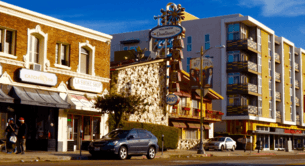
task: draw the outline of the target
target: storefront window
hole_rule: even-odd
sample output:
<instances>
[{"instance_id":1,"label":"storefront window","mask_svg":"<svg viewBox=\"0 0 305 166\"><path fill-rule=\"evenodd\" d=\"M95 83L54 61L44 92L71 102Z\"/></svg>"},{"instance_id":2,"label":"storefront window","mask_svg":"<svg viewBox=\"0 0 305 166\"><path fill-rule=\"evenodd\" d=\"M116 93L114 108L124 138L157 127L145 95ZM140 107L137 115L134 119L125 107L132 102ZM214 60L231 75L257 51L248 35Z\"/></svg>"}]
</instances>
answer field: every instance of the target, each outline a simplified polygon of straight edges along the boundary
<instances>
[{"instance_id":1,"label":"storefront window","mask_svg":"<svg viewBox=\"0 0 305 166\"><path fill-rule=\"evenodd\" d=\"M87 116L84 116L83 121L84 121L83 126L83 131L84 129L83 134L84 134L83 139L86 140L90 140L91 138L91 127L90 129L91 125L91 117Z\"/></svg>"},{"instance_id":2,"label":"storefront window","mask_svg":"<svg viewBox=\"0 0 305 166\"><path fill-rule=\"evenodd\" d=\"M100 117L94 117L93 120L93 139L100 139Z\"/></svg>"},{"instance_id":3,"label":"storefront window","mask_svg":"<svg viewBox=\"0 0 305 166\"><path fill-rule=\"evenodd\" d=\"M198 131L197 129L187 129L185 130L186 138L187 139L197 139Z\"/></svg>"},{"instance_id":4,"label":"storefront window","mask_svg":"<svg viewBox=\"0 0 305 166\"><path fill-rule=\"evenodd\" d=\"M68 140L72 140L73 138L73 115L72 114L68 114L67 119L67 128L68 126L67 134L68 132L67 138Z\"/></svg>"}]
</instances>

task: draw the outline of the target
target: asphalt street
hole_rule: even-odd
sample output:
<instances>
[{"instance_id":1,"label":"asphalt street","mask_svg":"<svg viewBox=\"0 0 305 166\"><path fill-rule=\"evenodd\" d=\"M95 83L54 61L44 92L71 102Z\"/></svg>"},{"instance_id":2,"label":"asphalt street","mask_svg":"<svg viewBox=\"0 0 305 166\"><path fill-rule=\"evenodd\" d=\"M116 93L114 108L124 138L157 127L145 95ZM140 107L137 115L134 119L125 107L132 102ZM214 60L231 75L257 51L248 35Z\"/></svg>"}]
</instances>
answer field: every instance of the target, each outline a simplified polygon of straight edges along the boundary
<instances>
[{"instance_id":1,"label":"asphalt street","mask_svg":"<svg viewBox=\"0 0 305 166\"><path fill-rule=\"evenodd\" d=\"M215 166L219 166L223 165L228 166L243 166L241 165L248 166L259 166L290 165L305 165L305 155L296 155L292 156L238 156L216 157L187 158L182 158L156 159L152 160L135 158L128 160L105 159L85 160L78 160L58 162L29 162L7 163L0 163L0 165L23 165L27 166L28 165L35 166L42 165L49 166L62 165L77 166L82 165L80 166L93 165L98 165L125 166L161 166L165 165L186 166L204 166L208 165Z\"/></svg>"}]
</instances>

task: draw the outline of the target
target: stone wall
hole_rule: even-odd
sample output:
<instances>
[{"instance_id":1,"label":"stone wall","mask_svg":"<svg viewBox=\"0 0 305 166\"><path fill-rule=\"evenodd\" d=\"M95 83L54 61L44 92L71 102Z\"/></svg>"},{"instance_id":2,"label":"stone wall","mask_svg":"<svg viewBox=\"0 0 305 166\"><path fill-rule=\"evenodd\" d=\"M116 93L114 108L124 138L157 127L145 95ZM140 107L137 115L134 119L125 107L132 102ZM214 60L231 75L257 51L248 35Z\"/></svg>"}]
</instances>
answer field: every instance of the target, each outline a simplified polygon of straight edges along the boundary
<instances>
[{"instance_id":1,"label":"stone wall","mask_svg":"<svg viewBox=\"0 0 305 166\"><path fill-rule=\"evenodd\" d=\"M118 71L117 85L117 89L119 93L126 93L128 94L139 95L147 100L144 100L152 105L148 106L148 107L146 112L140 115L136 114L136 113L130 116L129 121L141 122L152 123L157 124L168 125L168 121L166 117L166 100L165 102L166 94L166 62L158 62L156 63L139 65L126 68Z\"/></svg>"}]
</instances>

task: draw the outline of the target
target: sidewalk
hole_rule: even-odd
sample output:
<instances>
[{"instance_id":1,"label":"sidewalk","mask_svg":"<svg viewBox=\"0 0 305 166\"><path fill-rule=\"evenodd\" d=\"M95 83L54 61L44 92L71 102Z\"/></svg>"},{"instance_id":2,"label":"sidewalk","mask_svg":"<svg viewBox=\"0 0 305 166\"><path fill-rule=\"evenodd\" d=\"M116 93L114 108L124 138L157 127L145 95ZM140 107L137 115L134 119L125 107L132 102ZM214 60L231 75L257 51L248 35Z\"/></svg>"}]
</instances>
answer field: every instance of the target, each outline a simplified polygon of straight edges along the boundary
<instances>
[{"instance_id":1,"label":"sidewalk","mask_svg":"<svg viewBox=\"0 0 305 166\"><path fill-rule=\"evenodd\" d=\"M32 152L27 152L23 155L19 154L7 154L3 152L0 152L0 162L28 162L51 161L59 161L80 160L88 160L92 159L88 151L82 151L82 156L79 155L79 151L73 152L48 152L34 151ZM163 153L158 151L156 158L184 158L207 157L230 156L254 156L277 155L305 155L305 152L301 151L294 151L290 152L280 151L263 151L257 154L257 151L252 151L250 154L250 151L245 152L242 150L237 150L233 152L231 151L223 151L225 152L217 151L207 151L206 154L197 154L197 150L168 150ZM132 157L132 159L146 159L146 156L138 156L136 157Z\"/></svg>"}]
</instances>

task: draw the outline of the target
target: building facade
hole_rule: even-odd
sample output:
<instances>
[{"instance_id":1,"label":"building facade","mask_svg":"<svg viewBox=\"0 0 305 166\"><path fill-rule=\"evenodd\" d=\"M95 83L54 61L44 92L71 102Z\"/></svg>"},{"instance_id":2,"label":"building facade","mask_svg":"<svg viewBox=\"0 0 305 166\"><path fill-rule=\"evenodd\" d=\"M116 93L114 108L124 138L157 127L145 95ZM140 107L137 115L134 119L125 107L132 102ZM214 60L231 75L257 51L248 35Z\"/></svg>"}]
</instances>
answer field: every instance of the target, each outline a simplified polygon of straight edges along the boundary
<instances>
[{"instance_id":1,"label":"building facade","mask_svg":"<svg viewBox=\"0 0 305 166\"><path fill-rule=\"evenodd\" d=\"M303 66L303 59L305 54L304 49L295 47L294 43L282 37L278 37L274 31L253 18L249 16L244 16L240 14L231 15L199 19L190 20L182 22L182 26L187 29L184 41L185 47L183 50L185 57L182 62L184 69L189 73L190 59L200 56L197 53L202 45L206 51L205 57L212 59L214 65L213 72L213 89L224 96L224 100L213 101L213 109L222 111L224 115L221 122L215 124L215 131L223 134L227 133L234 137L238 138L243 135L252 136L254 143L259 140L263 141L264 149L276 150L284 148L287 140L292 140L292 147L296 149L304 147L305 143L304 94L304 86L303 77L305 70ZM212 47L225 44L226 48L218 49ZM115 38L123 34L115 34ZM254 144L252 148L256 148Z\"/></svg>"},{"instance_id":2,"label":"building facade","mask_svg":"<svg viewBox=\"0 0 305 166\"><path fill-rule=\"evenodd\" d=\"M5 139L5 130L8 118L15 118L24 117L25 122L28 126L27 143L27 149L36 150L63 151L78 149L80 148L80 130L84 131L82 139L85 143L95 138L99 138L108 132L108 128L106 124L107 116L101 116L98 110L94 108L94 97L108 93L110 72L110 43L112 36L79 26L6 3L0 1L0 56L1 70L0 85L1 83L0 135L1 139Z\"/></svg>"}]
</instances>

